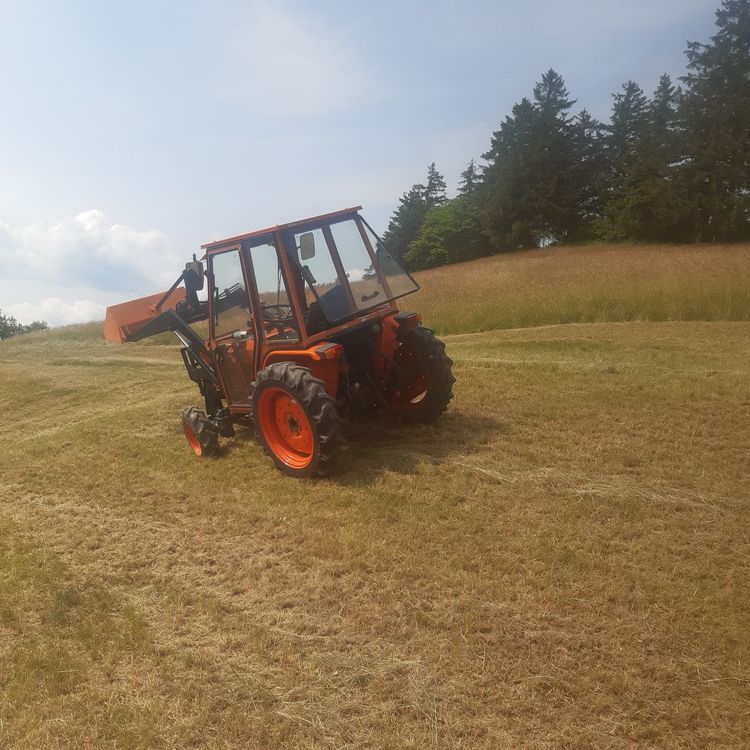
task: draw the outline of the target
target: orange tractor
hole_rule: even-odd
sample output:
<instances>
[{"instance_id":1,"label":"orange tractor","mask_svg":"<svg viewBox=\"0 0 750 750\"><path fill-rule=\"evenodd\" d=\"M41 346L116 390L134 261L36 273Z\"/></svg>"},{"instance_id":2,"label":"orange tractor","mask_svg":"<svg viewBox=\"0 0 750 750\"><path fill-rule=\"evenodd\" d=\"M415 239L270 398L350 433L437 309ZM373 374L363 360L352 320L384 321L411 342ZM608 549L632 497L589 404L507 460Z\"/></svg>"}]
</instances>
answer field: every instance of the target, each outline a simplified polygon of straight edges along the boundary
<instances>
[{"instance_id":1,"label":"orange tractor","mask_svg":"<svg viewBox=\"0 0 750 750\"><path fill-rule=\"evenodd\" d=\"M183 429L193 451L202 458L219 454L219 436L233 436L235 424L253 426L265 450L284 473L302 477L325 473L333 466L343 446L342 420L359 421L377 413L390 412L412 421L433 422L443 413L452 397L452 362L431 330L422 326L419 313L399 312L396 300L419 289L417 283L392 257L355 207L203 245L205 265L194 257L168 292L109 307L105 322L105 337L112 341L135 341L171 330L182 342L181 354L189 377L198 385L206 408L190 407L182 412ZM207 320L206 340L190 325Z\"/></svg>"}]
</instances>

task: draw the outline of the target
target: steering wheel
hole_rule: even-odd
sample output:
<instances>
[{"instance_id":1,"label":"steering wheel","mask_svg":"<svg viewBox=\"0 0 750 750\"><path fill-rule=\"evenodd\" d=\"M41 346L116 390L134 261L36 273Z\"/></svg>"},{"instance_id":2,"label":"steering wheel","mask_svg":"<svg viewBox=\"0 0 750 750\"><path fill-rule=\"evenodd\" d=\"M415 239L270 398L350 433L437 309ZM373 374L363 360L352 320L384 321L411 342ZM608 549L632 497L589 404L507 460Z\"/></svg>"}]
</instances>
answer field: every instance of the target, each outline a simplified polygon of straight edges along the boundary
<instances>
[{"instance_id":1,"label":"steering wheel","mask_svg":"<svg viewBox=\"0 0 750 750\"><path fill-rule=\"evenodd\" d=\"M263 303L263 317L264 321L274 323L283 323L291 319L293 315L291 305L287 304L269 304Z\"/></svg>"}]
</instances>

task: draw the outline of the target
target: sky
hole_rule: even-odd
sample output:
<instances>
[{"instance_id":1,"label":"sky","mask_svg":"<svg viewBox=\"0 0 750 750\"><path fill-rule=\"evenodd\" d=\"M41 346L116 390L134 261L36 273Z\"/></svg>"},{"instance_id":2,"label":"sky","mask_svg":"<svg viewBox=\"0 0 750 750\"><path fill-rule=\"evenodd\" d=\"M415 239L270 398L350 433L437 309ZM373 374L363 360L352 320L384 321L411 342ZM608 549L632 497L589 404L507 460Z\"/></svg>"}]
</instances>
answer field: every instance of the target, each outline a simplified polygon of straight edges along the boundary
<instances>
[{"instance_id":1,"label":"sky","mask_svg":"<svg viewBox=\"0 0 750 750\"><path fill-rule=\"evenodd\" d=\"M402 192L424 179L428 163L435 161L452 194L469 159L479 159L502 120L550 66L562 75L577 106L606 121L613 93L629 78L651 93L661 73L683 74L687 40L706 40L712 33L717 0L381 0L377 2L265 0L0 0L0 310L24 323L42 318L54 326L103 318L105 306L166 289L202 243L358 204L377 232L384 230Z\"/></svg>"}]
</instances>

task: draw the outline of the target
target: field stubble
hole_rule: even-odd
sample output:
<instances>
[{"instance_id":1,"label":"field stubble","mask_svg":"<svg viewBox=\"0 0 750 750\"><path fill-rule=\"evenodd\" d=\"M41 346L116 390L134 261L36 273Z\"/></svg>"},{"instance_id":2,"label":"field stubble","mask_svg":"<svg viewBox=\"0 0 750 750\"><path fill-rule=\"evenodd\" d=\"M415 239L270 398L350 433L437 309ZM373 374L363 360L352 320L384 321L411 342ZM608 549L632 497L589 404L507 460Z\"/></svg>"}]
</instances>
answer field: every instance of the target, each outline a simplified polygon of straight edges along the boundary
<instances>
[{"instance_id":1,"label":"field stubble","mask_svg":"<svg viewBox=\"0 0 750 750\"><path fill-rule=\"evenodd\" d=\"M220 461L196 461L181 436L177 413L196 398L173 346L151 343L120 347L102 343L96 325L22 337L0 344L0 748L325 747L746 747L750 740L749 593L750 322L637 323L552 326L446 337L457 375L456 400L437 428L382 424L350 430L350 446L338 475L326 481L300 482L279 475L247 434L228 442Z\"/></svg>"}]
</instances>

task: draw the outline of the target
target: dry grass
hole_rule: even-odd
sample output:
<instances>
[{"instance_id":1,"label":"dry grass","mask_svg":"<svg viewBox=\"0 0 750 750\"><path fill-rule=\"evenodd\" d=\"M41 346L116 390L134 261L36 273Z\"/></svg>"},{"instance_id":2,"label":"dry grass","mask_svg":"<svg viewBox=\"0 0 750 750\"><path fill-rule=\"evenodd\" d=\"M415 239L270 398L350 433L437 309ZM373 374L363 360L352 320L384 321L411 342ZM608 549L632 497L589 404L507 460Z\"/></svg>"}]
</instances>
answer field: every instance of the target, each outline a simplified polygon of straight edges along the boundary
<instances>
[{"instance_id":1,"label":"dry grass","mask_svg":"<svg viewBox=\"0 0 750 750\"><path fill-rule=\"evenodd\" d=\"M185 446L177 418L180 407L196 400L173 345L105 345L95 325L32 335L0 343L0 748L461 748L746 747L750 741L749 627L750 623L750 464L750 324L674 322L557 326L448 337L458 376L455 403L438 428L381 425L354 432L342 472L328 481L301 482L279 476L248 437L228 441L222 459L200 463Z\"/></svg>"},{"instance_id":2,"label":"dry grass","mask_svg":"<svg viewBox=\"0 0 750 750\"><path fill-rule=\"evenodd\" d=\"M444 267L416 274L424 289L418 296L409 298L406 304L424 312L426 318L442 333L457 333L558 323L691 320L750 320L750 246L604 246L552 248L501 255L470 263Z\"/></svg>"}]
</instances>

